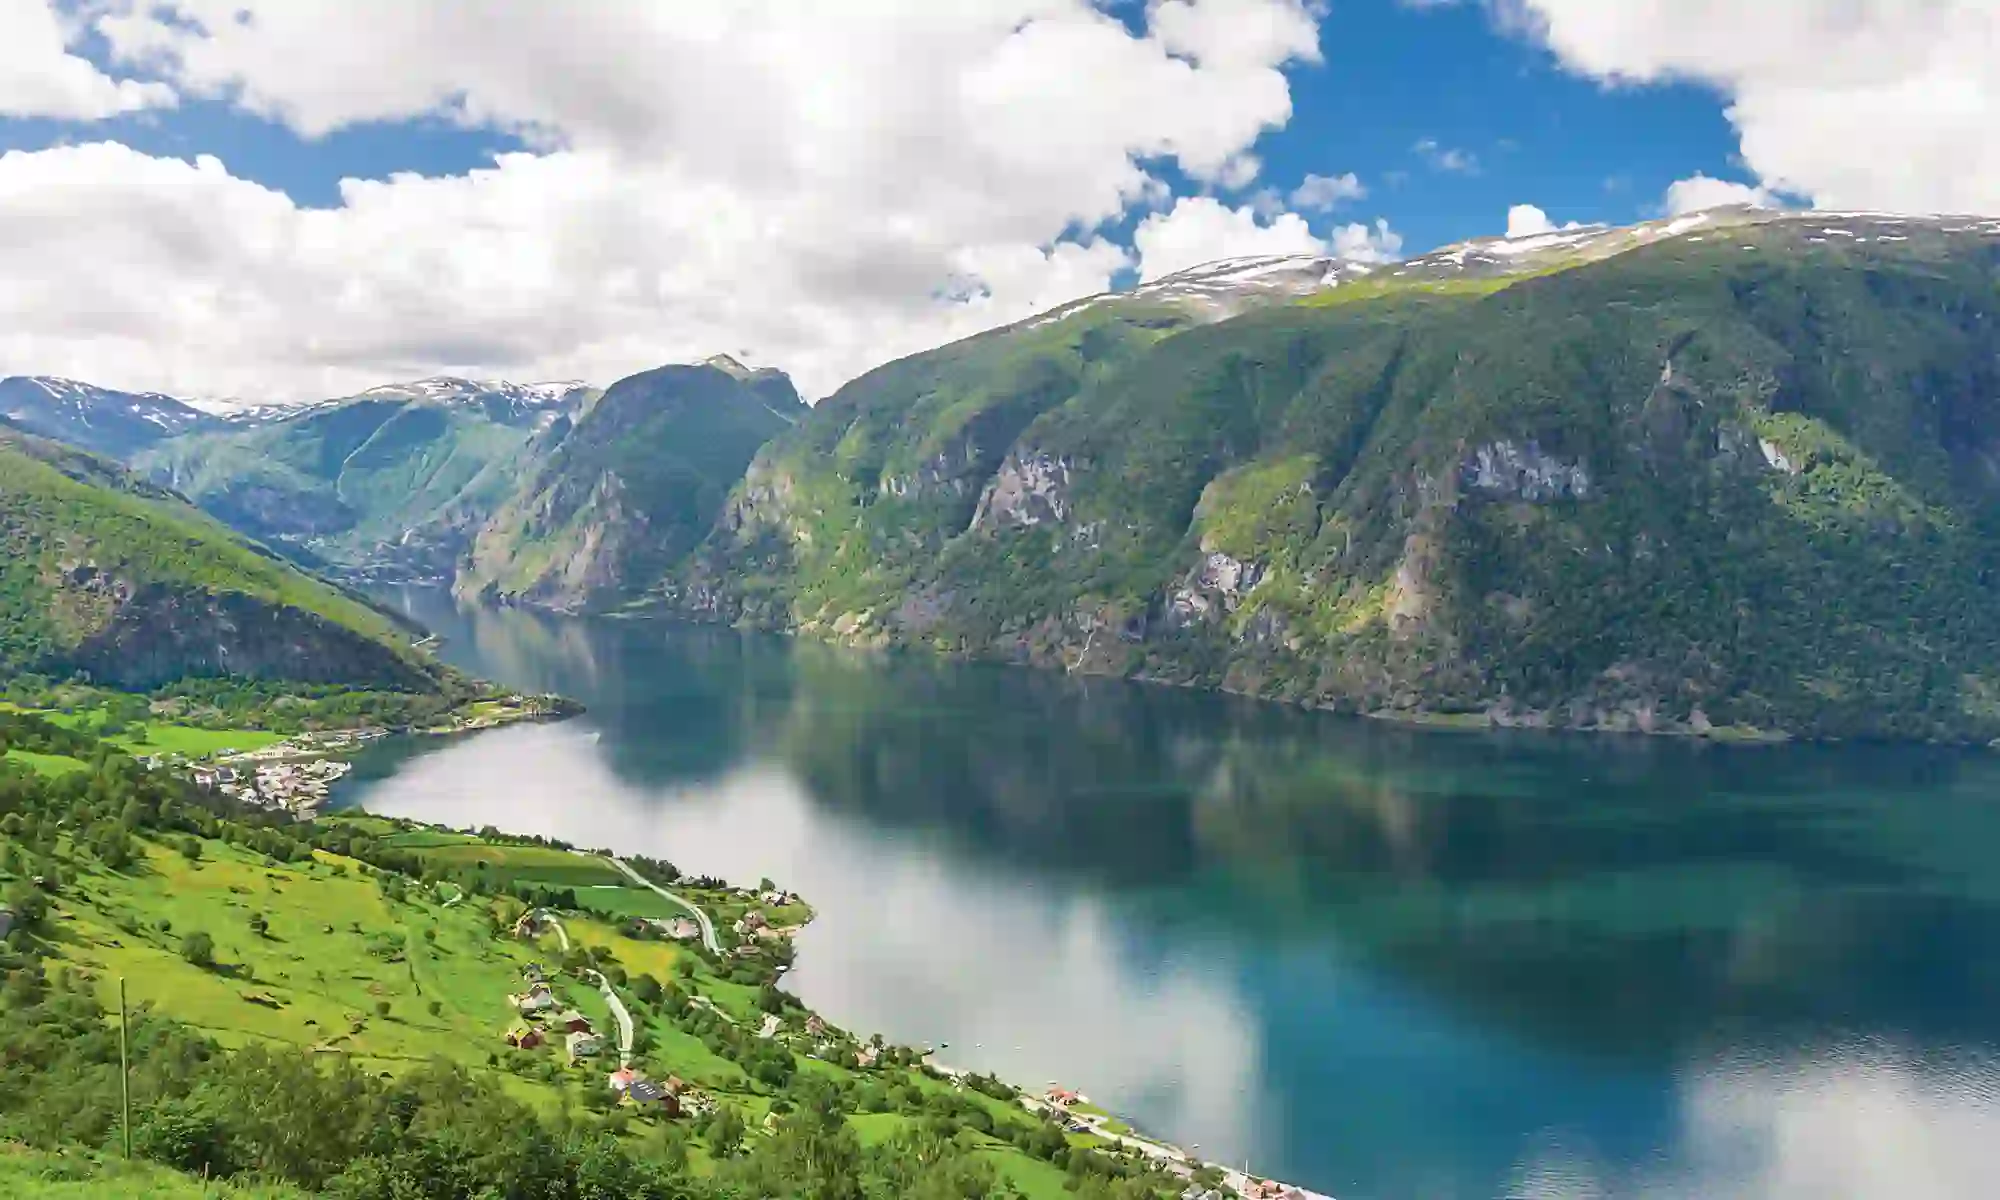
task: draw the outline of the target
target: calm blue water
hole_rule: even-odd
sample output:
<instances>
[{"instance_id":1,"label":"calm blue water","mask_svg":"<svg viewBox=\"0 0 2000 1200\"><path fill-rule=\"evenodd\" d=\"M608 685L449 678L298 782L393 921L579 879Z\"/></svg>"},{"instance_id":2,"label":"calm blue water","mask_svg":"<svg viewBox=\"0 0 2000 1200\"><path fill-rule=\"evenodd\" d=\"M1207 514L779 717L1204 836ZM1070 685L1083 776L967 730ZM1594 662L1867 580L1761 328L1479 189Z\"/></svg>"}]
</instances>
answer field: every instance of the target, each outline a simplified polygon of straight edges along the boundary
<instances>
[{"instance_id":1,"label":"calm blue water","mask_svg":"<svg viewBox=\"0 0 2000 1200\"><path fill-rule=\"evenodd\" d=\"M442 596L411 592L397 601L447 637L446 657L487 677L582 698L588 718L375 753L345 793L367 809L465 826L487 823L668 857L687 870L796 886L820 908L792 986L837 1022L911 1043L950 1042L941 1058L1034 1085L1057 1079L1183 1145L1350 1200L1630 1197L1834 1199L2000 1197L2000 756L1910 748L1723 748L1657 740L1420 732L1200 694L903 656L873 657L722 629L453 609Z\"/></svg>"}]
</instances>

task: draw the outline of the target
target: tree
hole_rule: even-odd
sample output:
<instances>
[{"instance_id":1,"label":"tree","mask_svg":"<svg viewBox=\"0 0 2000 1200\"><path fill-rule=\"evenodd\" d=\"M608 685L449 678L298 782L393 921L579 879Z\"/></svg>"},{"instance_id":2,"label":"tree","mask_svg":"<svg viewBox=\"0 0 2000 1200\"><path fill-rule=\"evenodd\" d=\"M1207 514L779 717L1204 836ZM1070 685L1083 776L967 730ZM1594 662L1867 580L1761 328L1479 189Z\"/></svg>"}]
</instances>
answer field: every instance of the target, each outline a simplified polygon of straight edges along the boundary
<instances>
[{"instance_id":1,"label":"tree","mask_svg":"<svg viewBox=\"0 0 2000 1200\"><path fill-rule=\"evenodd\" d=\"M376 1000L374 1007L375 1011L378 1016L384 1018L389 1017L391 1010L391 1003L387 1000Z\"/></svg>"},{"instance_id":2,"label":"tree","mask_svg":"<svg viewBox=\"0 0 2000 1200\"><path fill-rule=\"evenodd\" d=\"M712 1154L719 1158L726 1158L734 1154L747 1132L747 1127L740 1113L731 1105L725 1103L718 1106L710 1120L706 1136Z\"/></svg>"},{"instance_id":3,"label":"tree","mask_svg":"<svg viewBox=\"0 0 2000 1200\"><path fill-rule=\"evenodd\" d=\"M428 1002L427 1009L429 1013L433 1018L440 1017L442 1012L442 1003L438 1000L434 999Z\"/></svg>"},{"instance_id":4,"label":"tree","mask_svg":"<svg viewBox=\"0 0 2000 1200\"><path fill-rule=\"evenodd\" d=\"M203 931L193 931L183 937L179 951L184 960L198 967L207 968L214 966L214 943L212 937Z\"/></svg>"},{"instance_id":5,"label":"tree","mask_svg":"<svg viewBox=\"0 0 2000 1200\"><path fill-rule=\"evenodd\" d=\"M198 861L202 855L202 849L200 841L191 835L181 838L178 847L179 851L183 858L192 863Z\"/></svg>"}]
</instances>

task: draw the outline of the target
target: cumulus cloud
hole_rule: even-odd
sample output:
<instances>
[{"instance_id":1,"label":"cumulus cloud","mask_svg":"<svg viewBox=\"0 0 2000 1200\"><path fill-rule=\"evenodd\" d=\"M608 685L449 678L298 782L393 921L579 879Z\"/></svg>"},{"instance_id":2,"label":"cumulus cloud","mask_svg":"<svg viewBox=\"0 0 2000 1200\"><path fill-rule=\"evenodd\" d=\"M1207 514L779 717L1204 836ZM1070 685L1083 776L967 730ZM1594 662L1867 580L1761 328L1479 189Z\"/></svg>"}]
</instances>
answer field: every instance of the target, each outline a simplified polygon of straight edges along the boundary
<instances>
[{"instance_id":1,"label":"cumulus cloud","mask_svg":"<svg viewBox=\"0 0 2000 1200\"><path fill-rule=\"evenodd\" d=\"M1328 211L1345 201L1365 198L1368 192L1355 173L1349 172L1338 176L1308 174L1290 195L1290 204L1296 208L1311 210Z\"/></svg>"},{"instance_id":2,"label":"cumulus cloud","mask_svg":"<svg viewBox=\"0 0 2000 1200\"><path fill-rule=\"evenodd\" d=\"M1339 256L1365 262L1393 261L1401 254L1403 237L1391 229L1387 220L1378 218L1373 224L1351 223L1335 229L1331 240L1334 252Z\"/></svg>"},{"instance_id":3,"label":"cumulus cloud","mask_svg":"<svg viewBox=\"0 0 2000 1200\"><path fill-rule=\"evenodd\" d=\"M1715 87L1729 98L1727 113L1740 138L1741 158L1763 188L1809 198L1819 206L1917 212L2000 212L2000 86L2000 5L1987 0L1766 0L1751 5L1729 0L1493 0L1506 24L1544 42L1573 71L1623 85L1692 80Z\"/></svg>"},{"instance_id":4,"label":"cumulus cloud","mask_svg":"<svg viewBox=\"0 0 2000 1200\"><path fill-rule=\"evenodd\" d=\"M1229 207L1211 197L1183 197L1168 212L1151 214L1138 225L1133 236L1141 281L1147 281L1219 259L1276 254L1313 254L1326 252L1329 244L1313 234L1304 219L1295 213L1283 213L1266 220L1251 206Z\"/></svg>"},{"instance_id":5,"label":"cumulus cloud","mask_svg":"<svg viewBox=\"0 0 2000 1200\"><path fill-rule=\"evenodd\" d=\"M64 19L49 0L0 0L0 45L6 46L4 68L0 68L0 116L90 121L145 108L172 105L176 98L172 88L162 83L112 78L69 48L84 30Z\"/></svg>"},{"instance_id":6,"label":"cumulus cloud","mask_svg":"<svg viewBox=\"0 0 2000 1200\"><path fill-rule=\"evenodd\" d=\"M1315 11L1302 0L1167 0L1137 33L1088 0L1000 0L974 5L878 0L835 6L797 0L666 5L413 0L365 7L342 0L100 0L96 27L118 68L271 118L308 137L361 123L436 116L522 135L533 149L461 176L345 181L338 206L309 210L213 161L155 158L109 144L0 155L0 369L64 372L115 384L262 397L316 395L426 371L596 378L725 347L789 368L814 395L883 360L1105 288L1132 256L1098 232L1127 213L1167 199L1157 161L1213 186L1244 186L1256 175L1255 140L1292 116L1285 66L1317 58Z\"/></svg>"},{"instance_id":7,"label":"cumulus cloud","mask_svg":"<svg viewBox=\"0 0 2000 1200\"><path fill-rule=\"evenodd\" d=\"M1698 173L1691 177L1676 181L1669 186L1665 198L1665 208L1671 216L1731 205L1748 205L1756 207L1777 207L1780 201L1770 188L1719 179Z\"/></svg>"},{"instance_id":8,"label":"cumulus cloud","mask_svg":"<svg viewBox=\"0 0 2000 1200\"><path fill-rule=\"evenodd\" d=\"M1555 227L1543 209L1529 204L1514 205L1508 210L1506 237L1513 238L1525 237L1554 231Z\"/></svg>"},{"instance_id":9,"label":"cumulus cloud","mask_svg":"<svg viewBox=\"0 0 2000 1200\"><path fill-rule=\"evenodd\" d=\"M1506 237L1513 239L1581 228L1581 224L1573 221L1557 226L1543 209L1531 204L1519 204L1509 208L1507 216L1507 228Z\"/></svg>"}]
</instances>

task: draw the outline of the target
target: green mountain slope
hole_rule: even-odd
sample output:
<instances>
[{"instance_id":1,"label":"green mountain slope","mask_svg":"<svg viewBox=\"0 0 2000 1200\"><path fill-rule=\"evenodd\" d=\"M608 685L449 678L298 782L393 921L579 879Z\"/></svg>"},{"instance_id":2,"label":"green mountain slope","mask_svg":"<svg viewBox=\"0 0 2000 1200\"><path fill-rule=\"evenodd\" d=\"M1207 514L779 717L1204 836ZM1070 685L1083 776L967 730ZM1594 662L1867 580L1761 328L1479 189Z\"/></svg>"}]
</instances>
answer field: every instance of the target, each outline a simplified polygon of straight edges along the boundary
<instances>
[{"instance_id":1,"label":"green mountain slope","mask_svg":"<svg viewBox=\"0 0 2000 1200\"><path fill-rule=\"evenodd\" d=\"M752 371L720 356L700 364L663 367L620 380L580 413L572 428L559 428L530 450L533 472L479 531L458 578L459 591L559 608L579 608L618 598L652 582L702 540L758 447L807 412L787 377L773 370Z\"/></svg>"},{"instance_id":2,"label":"green mountain slope","mask_svg":"<svg viewBox=\"0 0 2000 1200\"><path fill-rule=\"evenodd\" d=\"M543 385L538 389L451 379L377 388L353 398L313 406L295 415L172 439L135 456L133 466L235 527L317 564L351 575L399 579L449 579L472 534L516 484L531 441L564 422L589 393L576 385Z\"/></svg>"},{"instance_id":3,"label":"green mountain slope","mask_svg":"<svg viewBox=\"0 0 2000 1200\"><path fill-rule=\"evenodd\" d=\"M674 609L872 643L911 642L962 654L1237 690L1353 711L1584 728L1690 730L1737 726L1835 736L1995 737L2000 719L2000 222L1734 216L1451 250L1333 286L1135 331L1121 314L1155 308L1199 313L1197 292L1094 304L892 365L852 383L759 455L709 542L661 590ZM951 395L975 413L1007 412L971 455L949 452ZM1219 282L1269 276L1267 262L1209 272Z\"/></svg>"},{"instance_id":4,"label":"green mountain slope","mask_svg":"<svg viewBox=\"0 0 2000 1200\"><path fill-rule=\"evenodd\" d=\"M0 429L0 674L85 672L100 684L148 688L186 676L227 675L312 682L364 684L408 691L435 691L438 668L410 648L402 630L377 610L254 546L178 498L94 456L8 429Z\"/></svg>"}]
</instances>

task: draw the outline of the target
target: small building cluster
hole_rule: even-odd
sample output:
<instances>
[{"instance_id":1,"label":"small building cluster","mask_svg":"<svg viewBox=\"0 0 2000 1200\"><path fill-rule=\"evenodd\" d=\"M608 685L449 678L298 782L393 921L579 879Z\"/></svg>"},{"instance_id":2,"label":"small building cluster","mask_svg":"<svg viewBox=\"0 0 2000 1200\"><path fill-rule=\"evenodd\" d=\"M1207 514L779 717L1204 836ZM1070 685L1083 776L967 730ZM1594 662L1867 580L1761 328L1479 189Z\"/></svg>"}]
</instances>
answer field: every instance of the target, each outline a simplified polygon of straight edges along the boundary
<instances>
[{"instance_id":1,"label":"small building cluster","mask_svg":"<svg viewBox=\"0 0 2000 1200\"><path fill-rule=\"evenodd\" d=\"M256 763L243 768L222 762L193 765L188 774L197 787L236 799L247 805L309 813L323 804L333 783L351 771L351 764L333 759L286 759ZM148 768L173 767L179 764L160 756L140 760Z\"/></svg>"},{"instance_id":2,"label":"small building cluster","mask_svg":"<svg viewBox=\"0 0 2000 1200\"><path fill-rule=\"evenodd\" d=\"M603 1054L603 1043L589 1019L574 1008L562 1008L539 963L530 963L523 971L524 991L507 996L508 1003L523 1019L506 1033L505 1040L509 1046L525 1050L537 1047L554 1038L561 1037L571 1064Z\"/></svg>"},{"instance_id":3,"label":"small building cluster","mask_svg":"<svg viewBox=\"0 0 2000 1200\"><path fill-rule=\"evenodd\" d=\"M690 1110L682 1104L684 1098L692 1101L695 1095L686 1083L677 1076L670 1076L662 1081L650 1080L629 1067L622 1067L608 1076L609 1088L620 1097L620 1103L659 1112L668 1117L677 1117Z\"/></svg>"},{"instance_id":4,"label":"small building cluster","mask_svg":"<svg viewBox=\"0 0 2000 1200\"><path fill-rule=\"evenodd\" d=\"M631 932L638 937L656 936L675 941L695 941L701 938L701 926L691 918L681 917L669 920L650 918L633 918Z\"/></svg>"},{"instance_id":5,"label":"small building cluster","mask_svg":"<svg viewBox=\"0 0 2000 1200\"><path fill-rule=\"evenodd\" d=\"M1253 1179L1240 1193L1247 1200L1306 1200L1306 1193L1299 1189L1270 1179Z\"/></svg>"}]
</instances>

